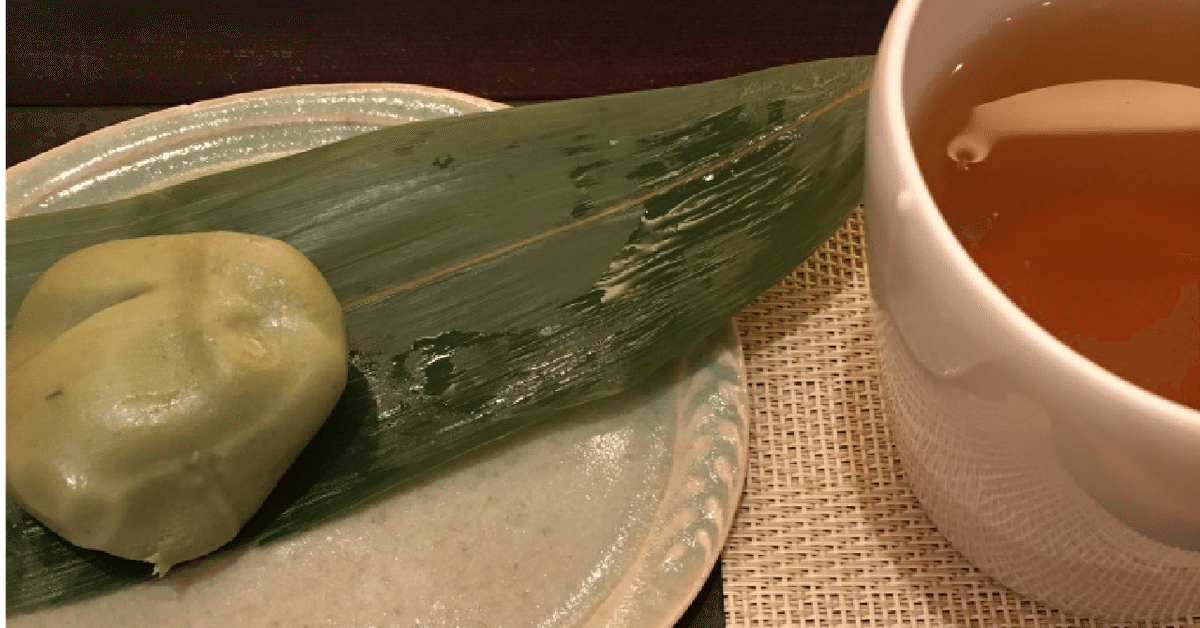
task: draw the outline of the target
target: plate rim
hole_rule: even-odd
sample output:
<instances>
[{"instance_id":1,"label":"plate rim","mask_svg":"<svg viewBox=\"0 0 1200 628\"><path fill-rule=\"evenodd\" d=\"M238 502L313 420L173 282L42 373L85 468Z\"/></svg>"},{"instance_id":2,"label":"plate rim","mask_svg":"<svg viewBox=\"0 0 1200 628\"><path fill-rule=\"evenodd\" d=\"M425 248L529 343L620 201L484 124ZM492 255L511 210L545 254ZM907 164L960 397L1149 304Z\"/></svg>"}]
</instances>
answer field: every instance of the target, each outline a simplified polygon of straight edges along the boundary
<instances>
[{"instance_id":1,"label":"plate rim","mask_svg":"<svg viewBox=\"0 0 1200 628\"><path fill-rule=\"evenodd\" d=\"M285 95L289 93L342 92L349 90L360 90L373 87L393 91L404 91L455 100L477 106L486 111L491 111L508 108L506 104L447 89L409 83L385 82L344 82L340 83L313 83L282 86L237 93L188 103L168 106L162 109L150 112L89 132L6 168L7 176L21 176L32 162L57 158L70 151L119 131L150 124L185 113L219 108L225 105L237 103L251 97L265 97Z\"/></svg>"}]
</instances>

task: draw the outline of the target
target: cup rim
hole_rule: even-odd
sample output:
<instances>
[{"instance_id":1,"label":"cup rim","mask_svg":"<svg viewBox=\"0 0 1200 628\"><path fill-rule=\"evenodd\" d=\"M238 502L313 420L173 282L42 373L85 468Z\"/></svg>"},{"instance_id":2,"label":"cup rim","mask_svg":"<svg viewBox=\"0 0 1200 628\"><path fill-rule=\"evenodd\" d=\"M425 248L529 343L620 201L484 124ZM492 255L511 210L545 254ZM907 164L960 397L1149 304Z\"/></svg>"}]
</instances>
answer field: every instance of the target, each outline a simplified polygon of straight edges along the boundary
<instances>
[{"instance_id":1,"label":"cup rim","mask_svg":"<svg viewBox=\"0 0 1200 628\"><path fill-rule=\"evenodd\" d=\"M975 262L955 236L939 210L919 168L911 141L904 104L905 63L912 29L923 0L899 0L892 14L880 45L875 67L876 79L873 88L881 106L888 143L896 149L892 160L903 189L912 196L916 215L933 239L929 244L950 260L950 265L974 294L999 315L997 319L1016 338L1021 338L1028 347L1044 356L1052 363L1084 378L1090 387L1104 389L1149 412L1149 418L1158 419L1177 429L1200 432L1200 411L1143 388L1115 374L1079 353L1052 335L1008 298Z\"/></svg>"}]
</instances>

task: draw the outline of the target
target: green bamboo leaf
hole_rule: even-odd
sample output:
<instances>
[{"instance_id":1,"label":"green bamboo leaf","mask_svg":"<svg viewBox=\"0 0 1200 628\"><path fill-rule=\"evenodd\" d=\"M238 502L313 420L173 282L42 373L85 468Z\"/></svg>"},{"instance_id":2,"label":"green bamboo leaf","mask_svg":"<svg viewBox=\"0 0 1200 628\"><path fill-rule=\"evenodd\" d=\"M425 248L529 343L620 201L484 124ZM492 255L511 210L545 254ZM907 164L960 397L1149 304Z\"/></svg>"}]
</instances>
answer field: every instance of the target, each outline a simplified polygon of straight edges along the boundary
<instances>
[{"instance_id":1,"label":"green bamboo leaf","mask_svg":"<svg viewBox=\"0 0 1200 628\"><path fill-rule=\"evenodd\" d=\"M387 128L278 160L209 176L131 199L9 221L7 230L8 322L35 277L65 253L114 238L220 229L282 238L306 253L325 274L345 307L352 349L351 384L326 424L234 544L267 541L324 521L420 473L547 416L628 389L728 322L739 309L794 268L840 225L861 196L865 97L872 59L860 57L799 64L695 86L544 104ZM25 611L99 592L147 577L148 567L67 545L10 502L7 509L8 612Z\"/></svg>"}]
</instances>

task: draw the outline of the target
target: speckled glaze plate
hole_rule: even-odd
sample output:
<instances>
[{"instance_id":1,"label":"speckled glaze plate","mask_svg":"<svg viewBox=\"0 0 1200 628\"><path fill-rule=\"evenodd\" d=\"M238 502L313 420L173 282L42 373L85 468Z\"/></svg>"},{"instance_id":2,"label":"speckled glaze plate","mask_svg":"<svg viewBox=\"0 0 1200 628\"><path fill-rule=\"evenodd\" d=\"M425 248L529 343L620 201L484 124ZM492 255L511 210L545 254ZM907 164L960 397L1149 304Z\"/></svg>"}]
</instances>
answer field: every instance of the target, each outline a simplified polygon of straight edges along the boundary
<instances>
[{"instance_id":1,"label":"speckled glaze plate","mask_svg":"<svg viewBox=\"0 0 1200 628\"><path fill-rule=\"evenodd\" d=\"M446 467L329 524L271 545L224 554L172 571L168 578L65 607L9 618L10 626L354 626L670 626L682 614L711 570L730 527L745 478L748 417L739 346L732 328L706 341L642 389L570 413ZM383 126L497 109L503 105L452 92L410 85L352 84L279 88L164 110L98 131L7 170L7 217L58 210L133 195L208 173L297 152Z\"/></svg>"}]
</instances>

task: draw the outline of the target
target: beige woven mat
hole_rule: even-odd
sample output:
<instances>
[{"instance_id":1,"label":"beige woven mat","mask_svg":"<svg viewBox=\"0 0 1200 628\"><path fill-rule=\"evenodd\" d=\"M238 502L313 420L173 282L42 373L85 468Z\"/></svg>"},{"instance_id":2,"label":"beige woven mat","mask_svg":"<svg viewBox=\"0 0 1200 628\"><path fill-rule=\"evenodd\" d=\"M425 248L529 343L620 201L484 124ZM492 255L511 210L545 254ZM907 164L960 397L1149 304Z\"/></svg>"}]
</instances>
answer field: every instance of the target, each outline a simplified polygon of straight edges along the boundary
<instances>
[{"instance_id":1,"label":"beige woven mat","mask_svg":"<svg viewBox=\"0 0 1200 628\"><path fill-rule=\"evenodd\" d=\"M1057 627L1115 628L1121 626L1176 628L1200 625L1200 621L1153 624L1113 624L1076 618L1050 610L1002 587L972 567L933 527L909 489L889 435L888 421L883 412L865 262L863 216L857 211L836 235L804 265L744 311L738 321L744 347L752 413L749 472L746 490L722 559L726 611L729 626L778 627L784 626Z\"/></svg>"}]
</instances>

